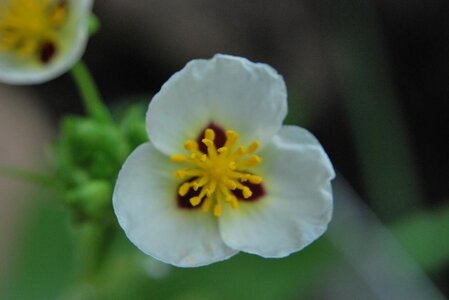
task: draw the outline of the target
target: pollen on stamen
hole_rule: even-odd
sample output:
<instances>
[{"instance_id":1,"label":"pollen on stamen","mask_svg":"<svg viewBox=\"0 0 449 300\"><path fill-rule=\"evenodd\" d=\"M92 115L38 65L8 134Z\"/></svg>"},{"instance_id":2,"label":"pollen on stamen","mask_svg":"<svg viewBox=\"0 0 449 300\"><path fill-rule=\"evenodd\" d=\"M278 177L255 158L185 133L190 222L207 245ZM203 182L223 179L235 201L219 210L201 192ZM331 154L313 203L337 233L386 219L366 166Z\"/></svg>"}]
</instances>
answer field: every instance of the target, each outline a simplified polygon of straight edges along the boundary
<instances>
[{"instance_id":1,"label":"pollen on stamen","mask_svg":"<svg viewBox=\"0 0 449 300\"><path fill-rule=\"evenodd\" d=\"M175 154L170 157L173 162L177 162L178 163L183 162L187 160L187 157L183 155L177 154Z\"/></svg>"},{"instance_id":2,"label":"pollen on stamen","mask_svg":"<svg viewBox=\"0 0 449 300\"><path fill-rule=\"evenodd\" d=\"M219 217L221 216L222 212L221 198L221 194L217 194L216 204L215 205L213 213L214 213L214 216Z\"/></svg>"},{"instance_id":3,"label":"pollen on stamen","mask_svg":"<svg viewBox=\"0 0 449 300\"><path fill-rule=\"evenodd\" d=\"M249 152L247 153L253 153L259 149L260 145L261 144L257 141L252 142L249 146L247 151Z\"/></svg>"},{"instance_id":4,"label":"pollen on stamen","mask_svg":"<svg viewBox=\"0 0 449 300\"><path fill-rule=\"evenodd\" d=\"M184 145L185 149L189 151L193 151L198 150L198 145L195 141L189 140L187 141L186 141Z\"/></svg>"},{"instance_id":5,"label":"pollen on stamen","mask_svg":"<svg viewBox=\"0 0 449 300\"><path fill-rule=\"evenodd\" d=\"M215 131L212 129L209 128L205 130L205 138L209 140L214 141L215 137Z\"/></svg>"},{"instance_id":6,"label":"pollen on stamen","mask_svg":"<svg viewBox=\"0 0 449 300\"><path fill-rule=\"evenodd\" d=\"M190 203L193 205L191 206L196 206L201 202L201 198L197 196L195 197L190 198Z\"/></svg>"},{"instance_id":7,"label":"pollen on stamen","mask_svg":"<svg viewBox=\"0 0 449 300\"><path fill-rule=\"evenodd\" d=\"M192 184L190 182L186 182L184 183L180 186L178 190L178 194L181 196L185 196L191 187Z\"/></svg>"},{"instance_id":8,"label":"pollen on stamen","mask_svg":"<svg viewBox=\"0 0 449 300\"><path fill-rule=\"evenodd\" d=\"M202 211L209 212L213 205L212 214L218 218L223 212L222 202L237 210L240 201L251 202L258 199L265 194L262 185L263 180L261 176L251 173L249 169L260 164L262 160L255 152L259 149L260 145L259 141L254 141L246 147L236 145L239 138L239 134L231 130L225 131L214 124L204 130L197 141L189 140L185 141L184 148L191 154L175 154L170 157L172 162L184 164L189 167L180 169L174 172L175 177L188 179L178 187L178 201L185 203L180 207L192 208L201 207Z\"/></svg>"},{"instance_id":9,"label":"pollen on stamen","mask_svg":"<svg viewBox=\"0 0 449 300\"><path fill-rule=\"evenodd\" d=\"M244 198L248 198L252 196L252 191L247 187L246 187L242 189Z\"/></svg>"},{"instance_id":10,"label":"pollen on stamen","mask_svg":"<svg viewBox=\"0 0 449 300\"><path fill-rule=\"evenodd\" d=\"M249 177L249 181L254 184L259 184L263 181L262 177L255 175L250 175Z\"/></svg>"},{"instance_id":11,"label":"pollen on stamen","mask_svg":"<svg viewBox=\"0 0 449 300\"><path fill-rule=\"evenodd\" d=\"M212 198L211 197L207 197L204 201L201 207L202 211L205 212L209 212L212 202Z\"/></svg>"}]
</instances>

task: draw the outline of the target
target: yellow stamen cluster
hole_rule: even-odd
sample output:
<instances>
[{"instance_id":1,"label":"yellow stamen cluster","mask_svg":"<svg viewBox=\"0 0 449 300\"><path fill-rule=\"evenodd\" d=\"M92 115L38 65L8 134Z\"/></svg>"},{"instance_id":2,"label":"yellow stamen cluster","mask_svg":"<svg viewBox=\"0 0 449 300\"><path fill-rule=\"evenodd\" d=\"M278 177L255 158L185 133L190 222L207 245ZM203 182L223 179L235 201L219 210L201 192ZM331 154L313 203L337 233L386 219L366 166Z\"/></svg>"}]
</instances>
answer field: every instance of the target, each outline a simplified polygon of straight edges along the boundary
<instances>
[{"instance_id":1,"label":"yellow stamen cluster","mask_svg":"<svg viewBox=\"0 0 449 300\"><path fill-rule=\"evenodd\" d=\"M238 208L238 200L233 191L240 190L245 199L250 198L253 193L250 188L242 183L248 182L255 184L261 184L262 177L243 171L260 164L261 158L253 153L259 148L259 141L254 141L246 148L242 146L236 148L235 145L239 137L237 133L230 130L225 133L226 137L226 141L224 145L218 149L214 143L216 134L214 130L209 128L205 130L204 137L201 141L207 148L207 154L200 151L199 144L195 141L189 140L184 144L185 149L192 153L190 156L176 154L171 156L172 161L178 163L188 163L191 167L179 169L173 175L180 179L187 179L194 178L194 180L186 181L178 188L178 194L183 197L192 189L198 191L198 195L190 198L189 201L192 206L197 206L202 203L201 207L203 211L208 212L214 202L213 214L218 218L222 213L222 201L227 202L234 208Z\"/></svg>"},{"instance_id":2,"label":"yellow stamen cluster","mask_svg":"<svg viewBox=\"0 0 449 300\"><path fill-rule=\"evenodd\" d=\"M58 32L67 20L68 9L66 1L42 0L4 0L5 3L0 6L0 52L10 52L21 58L25 58L38 55L38 59L44 47L49 44L54 46L57 40L57 36Z\"/></svg>"}]
</instances>

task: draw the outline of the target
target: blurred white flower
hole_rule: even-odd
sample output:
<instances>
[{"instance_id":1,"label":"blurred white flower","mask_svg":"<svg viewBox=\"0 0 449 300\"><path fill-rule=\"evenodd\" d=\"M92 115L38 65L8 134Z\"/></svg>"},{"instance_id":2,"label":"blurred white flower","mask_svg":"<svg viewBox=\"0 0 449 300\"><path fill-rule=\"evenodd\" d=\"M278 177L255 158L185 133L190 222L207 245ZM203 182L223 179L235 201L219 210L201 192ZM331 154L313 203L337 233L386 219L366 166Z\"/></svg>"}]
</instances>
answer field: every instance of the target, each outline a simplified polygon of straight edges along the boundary
<instances>
[{"instance_id":1,"label":"blurred white flower","mask_svg":"<svg viewBox=\"0 0 449 300\"><path fill-rule=\"evenodd\" d=\"M113 197L113 205L119 223L132 243L144 252L164 262L183 267L201 266L229 258L240 250L266 257L284 257L307 246L325 231L330 220L333 208L331 182L335 174L327 155L319 143L307 130L294 126L281 126L287 112L286 88L282 77L268 65L251 62L243 58L226 55L217 55L209 60L193 60L169 79L151 101L147 114L147 129L151 142L141 145L129 156L118 177Z\"/></svg>"},{"instance_id":2,"label":"blurred white flower","mask_svg":"<svg viewBox=\"0 0 449 300\"><path fill-rule=\"evenodd\" d=\"M81 56L84 51L88 37L88 21L91 10L92 0L0 0L0 82L12 84L32 84L41 83L52 79L67 71Z\"/></svg>"}]
</instances>

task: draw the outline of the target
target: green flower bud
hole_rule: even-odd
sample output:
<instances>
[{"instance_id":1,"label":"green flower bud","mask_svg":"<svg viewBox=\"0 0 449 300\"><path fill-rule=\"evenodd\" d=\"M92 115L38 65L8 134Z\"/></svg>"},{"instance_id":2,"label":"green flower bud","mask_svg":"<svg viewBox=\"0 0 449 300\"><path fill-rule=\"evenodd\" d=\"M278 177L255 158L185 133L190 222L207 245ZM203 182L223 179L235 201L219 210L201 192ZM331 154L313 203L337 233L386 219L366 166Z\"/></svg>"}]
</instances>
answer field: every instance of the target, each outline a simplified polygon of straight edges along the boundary
<instances>
[{"instance_id":1,"label":"green flower bud","mask_svg":"<svg viewBox=\"0 0 449 300\"><path fill-rule=\"evenodd\" d=\"M112 185L110 182L103 180L93 180L82 185L67 192L65 196L67 202L77 210L78 210L82 217L87 218L100 219L107 215L111 211L112 205L111 206L112 196Z\"/></svg>"},{"instance_id":2,"label":"green flower bud","mask_svg":"<svg viewBox=\"0 0 449 300\"><path fill-rule=\"evenodd\" d=\"M118 128L114 124L97 122L96 120L84 118L68 117L64 119L63 126L62 138L67 140L67 146L69 154L74 164L87 170L92 177L97 178L115 178L121 165L126 158L130 151L127 140Z\"/></svg>"}]
</instances>

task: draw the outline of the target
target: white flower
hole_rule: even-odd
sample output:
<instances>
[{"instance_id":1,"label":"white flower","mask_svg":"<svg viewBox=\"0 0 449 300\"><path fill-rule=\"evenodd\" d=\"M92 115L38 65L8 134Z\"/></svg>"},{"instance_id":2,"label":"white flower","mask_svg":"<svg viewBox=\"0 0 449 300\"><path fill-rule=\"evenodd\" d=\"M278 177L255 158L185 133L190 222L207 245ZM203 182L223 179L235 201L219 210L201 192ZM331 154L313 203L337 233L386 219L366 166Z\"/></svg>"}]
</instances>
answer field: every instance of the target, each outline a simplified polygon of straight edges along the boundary
<instances>
[{"instance_id":1,"label":"white flower","mask_svg":"<svg viewBox=\"0 0 449 300\"><path fill-rule=\"evenodd\" d=\"M320 144L308 131L295 126L281 126L287 112L286 88L282 77L268 65L251 62L243 58L225 55L216 55L210 60L193 60L169 79L151 101L147 114L147 129L151 142L141 145L129 156L118 177L113 197L113 205L119 223L130 240L142 251L164 262L183 267L201 266L226 259L240 251L256 254L265 257L284 257L307 246L325 231L332 215L332 193L330 181L335 175L332 165Z\"/></svg>"},{"instance_id":2,"label":"white flower","mask_svg":"<svg viewBox=\"0 0 449 300\"><path fill-rule=\"evenodd\" d=\"M81 56L84 51L88 37L88 20L93 0L0 0L0 82L12 84L33 84L45 82L58 76L67 71Z\"/></svg>"}]
</instances>

